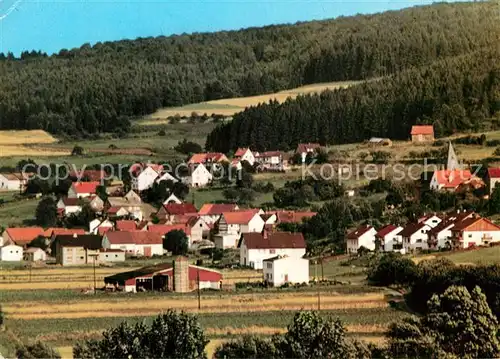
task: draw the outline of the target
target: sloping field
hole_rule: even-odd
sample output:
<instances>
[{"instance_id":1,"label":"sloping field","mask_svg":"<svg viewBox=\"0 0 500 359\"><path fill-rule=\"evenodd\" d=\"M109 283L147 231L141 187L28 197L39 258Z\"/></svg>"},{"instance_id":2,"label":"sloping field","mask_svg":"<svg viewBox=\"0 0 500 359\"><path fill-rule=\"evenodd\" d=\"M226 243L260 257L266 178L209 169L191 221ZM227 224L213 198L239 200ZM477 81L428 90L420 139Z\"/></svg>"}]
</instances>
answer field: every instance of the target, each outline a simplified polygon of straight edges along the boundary
<instances>
[{"instance_id":1,"label":"sloping field","mask_svg":"<svg viewBox=\"0 0 500 359\"><path fill-rule=\"evenodd\" d=\"M48 149L37 149L39 148L24 145L44 144L48 144L57 142L57 140L45 131L41 130L22 130L20 131L0 131L0 157L17 156L51 156L68 155L63 151Z\"/></svg>"},{"instance_id":2,"label":"sloping field","mask_svg":"<svg viewBox=\"0 0 500 359\"><path fill-rule=\"evenodd\" d=\"M153 125L163 123L169 117L177 115L189 117L194 111L199 115L206 113L209 115L216 114L227 116L231 116L239 112L243 111L246 107L258 105L260 103L265 103L271 100L276 100L281 103L289 98L293 99L302 94L317 93L329 89L336 89L343 88L358 84L363 81L347 81L345 82L338 82L313 84L271 94L255 96L216 100L178 107L161 109L152 114L147 116L144 120L137 122L142 125Z\"/></svg>"}]
</instances>

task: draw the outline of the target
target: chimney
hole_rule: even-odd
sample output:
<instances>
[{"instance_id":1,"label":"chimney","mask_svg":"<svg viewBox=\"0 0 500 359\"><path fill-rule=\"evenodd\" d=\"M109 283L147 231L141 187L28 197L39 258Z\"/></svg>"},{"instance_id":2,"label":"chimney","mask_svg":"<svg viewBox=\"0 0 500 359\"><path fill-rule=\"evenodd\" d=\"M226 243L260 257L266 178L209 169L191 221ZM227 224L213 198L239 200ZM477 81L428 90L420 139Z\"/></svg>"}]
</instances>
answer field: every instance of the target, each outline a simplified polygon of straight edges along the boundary
<instances>
[{"instance_id":1,"label":"chimney","mask_svg":"<svg viewBox=\"0 0 500 359\"><path fill-rule=\"evenodd\" d=\"M263 232L262 235L263 233L263 238L267 240L268 238L268 231L264 228Z\"/></svg>"},{"instance_id":2,"label":"chimney","mask_svg":"<svg viewBox=\"0 0 500 359\"><path fill-rule=\"evenodd\" d=\"M77 238L78 236L77 232L76 234L75 232L73 235L73 238Z\"/></svg>"}]
</instances>

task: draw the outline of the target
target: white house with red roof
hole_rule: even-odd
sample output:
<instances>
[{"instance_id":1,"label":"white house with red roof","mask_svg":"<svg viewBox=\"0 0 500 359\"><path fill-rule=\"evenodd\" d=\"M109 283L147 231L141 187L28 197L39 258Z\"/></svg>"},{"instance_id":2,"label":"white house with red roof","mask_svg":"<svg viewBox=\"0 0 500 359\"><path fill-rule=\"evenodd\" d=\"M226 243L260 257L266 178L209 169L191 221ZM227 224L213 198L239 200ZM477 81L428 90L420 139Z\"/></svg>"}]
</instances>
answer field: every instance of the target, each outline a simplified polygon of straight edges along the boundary
<instances>
[{"instance_id":1,"label":"white house with red roof","mask_svg":"<svg viewBox=\"0 0 500 359\"><path fill-rule=\"evenodd\" d=\"M433 142L434 140L434 129L432 125L413 125L411 131L411 139L413 143L420 143Z\"/></svg>"},{"instance_id":2,"label":"white house with red roof","mask_svg":"<svg viewBox=\"0 0 500 359\"><path fill-rule=\"evenodd\" d=\"M238 148L233 157L239 161L242 162L242 161L246 161L251 165L253 166L255 162L255 157L252 151L248 148Z\"/></svg>"},{"instance_id":3,"label":"white house with red roof","mask_svg":"<svg viewBox=\"0 0 500 359\"><path fill-rule=\"evenodd\" d=\"M186 180L188 185L195 187L204 187L211 183L213 179L213 175L207 168L204 164L199 164L194 167L191 167L190 176Z\"/></svg>"},{"instance_id":4,"label":"white house with red roof","mask_svg":"<svg viewBox=\"0 0 500 359\"><path fill-rule=\"evenodd\" d=\"M194 204L185 202L187 203L172 203L164 204L157 213L158 218L163 219L171 219L172 216L179 215L183 215L196 216L198 211L194 205Z\"/></svg>"},{"instance_id":5,"label":"white house with red roof","mask_svg":"<svg viewBox=\"0 0 500 359\"><path fill-rule=\"evenodd\" d=\"M100 182L95 181L93 182L76 182L72 183L71 187L69 188L67 197L70 198L84 198L89 197L96 194L96 190L99 185L100 187Z\"/></svg>"},{"instance_id":6,"label":"white house with red roof","mask_svg":"<svg viewBox=\"0 0 500 359\"><path fill-rule=\"evenodd\" d=\"M491 194L495 188L495 187L499 182L500 184L500 168L488 168L488 173L487 178L488 176L488 181L489 193Z\"/></svg>"},{"instance_id":7,"label":"white house with red roof","mask_svg":"<svg viewBox=\"0 0 500 359\"><path fill-rule=\"evenodd\" d=\"M188 164L192 166L194 165L205 164L219 163L226 162L230 163L229 162L228 158L222 153L218 152L212 152L208 153L199 153L192 155L192 157L188 160Z\"/></svg>"},{"instance_id":8,"label":"white house with red roof","mask_svg":"<svg viewBox=\"0 0 500 359\"><path fill-rule=\"evenodd\" d=\"M348 233L346 237L347 241L347 254L356 254L359 248L364 247L370 250L375 250L375 236L377 232L373 226L363 225Z\"/></svg>"},{"instance_id":9,"label":"white house with red roof","mask_svg":"<svg viewBox=\"0 0 500 359\"><path fill-rule=\"evenodd\" d=\"M24 191L29 179L30 174L22 172L13 172L9 173L0 173L0 190L15 191Z\"/></svg>"},{"instance_id":10,"label":"white house with red roof","mask_svg":"<svg viewBox=\"0 0 500 359\"><path fill-rule=\"evenodd\" d=\"M255 161L259 164L259 168L263 170L276 171L282 171L286 169L288 164L285 160L285 154L280 151L268 151L255 154Z\"/></svg>"},{"instance_id":11,"label":"white house with red roof","mask_svg":"<svg viewBox=\"0 0 500 359\"><path fill-rule=\"evenodd\" d=\"M97 219L97 218L89 222L89 233L92 234L101 234L109 230L113 230L115 226L115 224L108 219Z\"/></svg>"},{"instance_id":12,"label":"white house with red roof","mask_svg":"<svg viewBox=\"0 0 500 359\"><path fill-rule=\"evenodd\" d=\"M130 170L131 174L131 185L133 190L139 192L144 191L152 187L159 177L160 179L161 172L163 168L162 166L149 164L135 164L135 166L132 166Z\"/></svg>"},{"instance_id":13,"label":"white house with red roof","mask_svg":"<svg viewBox=\"0 0 500 359\"><path fill-rule=\"evenodd\" d=\"M416 221L419 223L423 223L433 228L439 225L443 220L444 216L439 215L435 213L433 214L428 214L421 217Z\"/></svg>"},{"instance_id":14,"label":"white house with red roof","mask_svg":"<svg viewBox=\"0 0 500 359\"><path fill-rule=\"evenodd\" d=\"M321 145L318 143L301 143L297 145L296 153L301 155L302 164L303 163L305 163L307 155L309 154L313 154L317 151L321 149Z\"/></svg>"},{"instance_id":15,"label":"white house with red roof","mask_svg":"<svg viewBox=\"0 0 500 359\"><path fill-rule=\"evenodd\" d=\"M400 251L402 248L402 244L397 235L404 229L400 226L397 226L390 224L379 229L375 236L380 242L381 247L385 252Z\"/></svg>"},{"instance_id":16,"label":"white house with red roof","mask_svg":"<svg viewBox=\"0 0 500 359\"><path fill-rule=\"evenodd\" d=\"M419 223L408 223L398 235L401 236L403 245L404 253L409 253L421 250L425 250L429 248L428 243L428 232L433 228L423 222Z\"/></svg>"},{"instance_id":17,"label":"white house with red roof","mask_svg":"<svg viewBox=\"0 0 500 359\"><path fill-rule=\"evenodd\" d=\"M260 215L264 213L262 210L255 209L251 210L247 210L228 212L224 212L216 224L217 235L216 233L213 238L216 248L224 249L229 248L236 248L242 233L262 232L265 223Z\"/></svg>"},{"instance_id":18,"label":"white house with red roof","mask_svg":"<svg viewBox=\"0 0 500 359\"><path fill-rule=\"evenodd\" d=\"M62 215L67 216L71 214L75 214L81 211L82 209L82 200L83 199L79 198L61 197L57 203L57 209L60 211Z\"/></svg>"},{"instance_id":19,"label":"white house with red roof","mask_svg":"<svg viewBox=\"0 0 500 359\"><path fill-rule=\"evenodd\" d=\"M19 246L25 246L35 239L39 236L44 236L44 230L40 227L10 227L5 229L2 235L2 243L0 243L1 246L8 244L15 244Z\"/></svg>"},{"instance_id":20,"label":"white house with red roof","mask_svg":"<svg viewBox=\"0 0 500 359\"><path fill-rule=\"evenodd\" d=\"M309 260L304 258L296 258L285 255L280 255L263 260L263 275L264 281L275 287L278 287L288 283L291 284L296 284L309 283Z\"/></svg>"},{"instance_id":21,"label":"white house with red roof","mask_svg":"<svg viewBox=\"0 0 500 359\"><path fill-rule=\"evenodd\" d=\"M430 184L430 188L437 191L441 190L454 191L462 184L469 181L473 178L472 174L470 170L464 170L457 169L453 170L439 170L434 172Z\"/></svg>"},{"instance_id":22,"label":"white house with red roof","mask_svg":"<svg viewBox=\"0 0 500 359\"><path fill-rule=\"evenodd\" d=\"M161 234L153 232L133 231L108 231L103 235L102 247L106 249L114 249L121 250L130 255L150 257L154 255L163 255L164 251L163 246L163 239Z\"/></svg>"},{"instance_id":23,"label":"white house with red roof","mask_svg":"<svg viewBox=\"0 0 500 359\"><path fill-rule=\"evenodd\" d=\"M217 204L207 203L202 206L198 212L198 215L209 225L214 223L219 220L220 216L225 212L230 212L239 210L238 204Z\"/></svg>"},{"instance_id":24,"label":"white house with red roof","mask_svg":"<svg viewBox=\"0 0 500 359\"><path fill-rule=\"evenodd\" d=\"M472 217L465 219L459 223L455 224L451 229L452 234L451 239L452 248L467 248L475 246L486 245L500 241L500 227L489 220L489 219L481 217L477 215L473 215Z\"/></svg>"},{"instance_id":25,"label":"white house with red roof","mask_svg":"<svg viewBox=\"0 0 500 359\"><path fill-rule=\"evenodd\" d=\"M255 269L263 269L263 261L277 256L287 256L291 258L302 258L306 252L306 243L302 233L278 232L271 232L264 231L257 233L243 233L239 241L238 246L240 249L240 264L244 266L249 266Z\"/></svg>"},{"instance_id":26,"label":"white house with red roof","mask_svg":"<svg viewBox=\"0 0 500 359\"><path fill-rule=\"evenodd\" d=\"M163 204L165 205L171 203L175 203L179 204L183 203L183 201L177 197L173 192L169 197L164 200Z\"/></svg>"}]
</instances>

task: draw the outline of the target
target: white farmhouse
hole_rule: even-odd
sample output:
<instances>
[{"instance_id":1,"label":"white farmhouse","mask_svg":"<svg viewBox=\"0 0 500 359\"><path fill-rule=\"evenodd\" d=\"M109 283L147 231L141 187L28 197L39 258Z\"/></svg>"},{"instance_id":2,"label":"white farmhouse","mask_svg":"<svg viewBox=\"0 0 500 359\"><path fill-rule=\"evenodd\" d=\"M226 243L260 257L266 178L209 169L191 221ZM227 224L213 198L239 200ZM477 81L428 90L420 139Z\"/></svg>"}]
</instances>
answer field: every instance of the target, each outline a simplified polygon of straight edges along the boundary
<instances>
[{"instance_id":1,"label":"white farmhouse","mask_svg":"<svg viewBox=\"0 0 500 359\"><path fill-rule=\"evenodd\" d=\"M500 241L500 227L489 220L476 215L462 221L451 228L452 235L451 238L451 243L453 248L467 248L476 246L487 245Z\"/></svg>"},{"instance_id":2,"label":"white farmhouse","mask_svg":"<svg viewBox=\"0 0 500 359\"><path fill-rule=\"evenodd\" d=\"M374 227L365 225L359 227L353 231L347 234L347 254L356 254L359 248L364 247L370 250L375 250L375 236L377 232Z\"/></svg>"},{"instance_id":3,"label":"white farmhouse","mask_svg":"<svg viewBox=\"0 0 500 359\"><path fill-rule=\"evenodd\" d=\"M276 287L281 286L287 283L293 284L300 283L309 283L309 259L297 258L279 255L274 257L263 260L263 276L265 281Z\"/></svg>"},{"instance_id":4,"label":"white farmhouse","mask_svg":"<svg viewBox=\"0 0 500 359\"><path fill-rule=\"evenodd\" d=\"M421 250L425 250L429 248L428 243L428 233L432 227L422 222L423 223L410 223L406 225L402 231L398 234L402 239L404 252L409 253Z\"/></svg>"},{"instance_id":5,"label":"white farmhouse","mask_svg":"<svg viewBox=\"0 0 500 359\"><path fill-rule=\"evenodd\" d=\"M234 155L234 158L239 160L240 162L245 161L246 161L251 165L253 166L255 162L255 157L251 150L248 148L238 148Z\"/></svg>"},{"instance_id":6,"label":"white farmhouse","mask_svg":"<svg viewBox=\"0 0 500 359\"><path fill-rule=\"evenodd\" d=\"M397 236L403 229L401 226L397 226L390 224L377 231L376 238L380 241L381 247L386 252L398 251L402 249L402 244L400 240L401 237Z\"/></svg>"},{"instance_id":7,"label":"white farmhouse","mask_svg":"<svg viewBox=\"0 0 500 359\"><path fill-rule=\"evenodd\" d=\"M207 185L212 181L213 177L213 176L207 169L203 164L198 164L191 173L190 177L188 178L188 182L191 186L196 187L203 187Z\"/></svg>"},{"instance_id":8,"label":"white farmhouse","mask_svg":"<svg viewBox=\"0 0 500 359\"><path fill-rule=\"evenodd\" d=\"M7 246L0 247L0 261L22 261L23 259L23 249L22 247L17 245L12 244L10 245L5 245Z\"/></svg>"},{"instance_id":9,"label":"white farmhouse","mask_svg":"<svg viewBox=\"0 0 500 359\"><path fill-rule=\"evenodd\" d=\"M67 197L72 198L84 198L89 197L96 194L96 190L99 185L100 187L100 182L74 182L69 189Z\"/></svg>"},{"instance_id":10,"label":"white farmhouse","mask_svg":"<svg viewBox=\"0 0 500 359\"><path fill-rule=\"evenodd\" d=\"M207 203L202 206L198 212L198 214L208 225L212 224L218 221L223 213L227 212L231 212L239 210L238 205L234 204L217 204Z\"/></svg>"},{"instance_id":11,"label":"white farmhouse","mask_svg":"<svg viewBox=\"0 0 500 359\"><path fill-rule=\"evenodd\" d=\"M75 214L82 211L82 200L79 198L77 198L61 197L57 203L57 209L62 212L63 216L67 216L71 214Z\"/></svg>"},{"instance_id":12,"label":"white farmhouse","mask_svg":"<svg viewBox=\"0 0 500 359\"><path fill-rule=\"evenodd\" d=\"M28 175L23 173L17 172L19 173L0 173L0 190L7 191L22 191L24 190L28 180Z\"/></svg>"},{"instance_id":13,"label":"white farmhouse","mask_svg":"<svg viewBox=\"0 0 500 359\"><path fill-rule=\"evenodd\" d=\"M37 262L38 261L44 261L47 259L47 255L45 251L40 248L34 247L30 247L24 251L24 255L23 256L25 261Z\"/></svg>"},{"instance_id":14,"label":"white farmhouse","mask_svg":"<svg viewBox=\"0 0 500 359\"><path fill-rule=\"evenodd\" d=\"M163 247L163 239L161 234L152 232L138 231L109 231L104 234L102 243L102 247L106 249L121 250L128 254L149 257L156 255L163 255L164 252Z\"/></svg>"},{"instance_id":15,"label":"white farmhouse","mask_svg":"<svg viewBox=\"0 0 500 359\"><path fill-rule=\"evenodd\" d=\"M224 249L229 248L236 248L240 239L242 233L262 232L264 225L264 220L260 217L260 212L252 210L228 212L223 213L217 224L218 232L214 236L214 241L216 248L220 248Z\"/></svg>"},{"instance_id":16,"label":"white farmhouse","mask_svg":"<svg viewBox=\"0 0 500 359\"><path fill-rule=\"evenodd\" d=\"M150 166L147 166L141 171L132 176L131 186L133 190L141 192L150 188L160 176L158 172Z\"/></svg>"},{"instance_id":17,"label":"white farmhouse","mask_svg":"<svg viewBox=\"0 0 500 359\"><path fill-rule=\"evenodd\" d=\"M269 233L263 230L263 233L243 233L238 245L240 249L240 264L244 266L249 266L255 269L263 269L263 261L278 255L285 256L292 258L301 258L305 255L306 249L306 244L302 233L277 232Z\"/></svg>"}]
</instances>

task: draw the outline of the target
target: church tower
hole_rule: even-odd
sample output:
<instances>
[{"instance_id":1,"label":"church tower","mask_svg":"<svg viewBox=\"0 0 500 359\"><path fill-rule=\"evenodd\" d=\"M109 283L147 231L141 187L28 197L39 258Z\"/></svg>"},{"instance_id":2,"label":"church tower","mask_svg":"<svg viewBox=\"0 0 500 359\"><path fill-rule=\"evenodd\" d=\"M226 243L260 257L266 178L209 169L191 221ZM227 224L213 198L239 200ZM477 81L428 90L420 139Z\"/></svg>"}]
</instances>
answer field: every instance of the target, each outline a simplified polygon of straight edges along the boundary
<instances>
[{"instance_id":1,"label":"church tower","mask_svg":"<svg viewBox=\"0 0 500 359\"><path fill-rule=\"evenodd\" d=\"M450 171L456 170L460 170L461 168L457 157L452 145L451 140L449 143L448 156L447 161L447 165L446 169Z\"/></svg>"}]
</instances>

